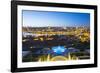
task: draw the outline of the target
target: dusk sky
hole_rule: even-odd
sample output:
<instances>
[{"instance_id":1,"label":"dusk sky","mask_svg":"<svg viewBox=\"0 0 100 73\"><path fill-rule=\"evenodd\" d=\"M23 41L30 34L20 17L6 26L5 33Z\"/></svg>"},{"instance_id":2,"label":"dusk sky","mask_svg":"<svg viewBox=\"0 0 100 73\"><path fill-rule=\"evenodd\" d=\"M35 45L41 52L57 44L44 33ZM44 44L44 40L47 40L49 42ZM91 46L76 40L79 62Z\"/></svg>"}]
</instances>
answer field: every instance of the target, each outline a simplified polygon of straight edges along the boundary
<instances>
[{"instance_id":1,"label":"dusk sky","mask_svg":"<svg viewBox=\"0 0 100 73\"><path fill-rule=\"evenodd\" d=\"M23 25L24 27L28 26L35 27L45 27L49 26L54 27L58 27L56 26L60 27L75 26L90 26L90 14L88 13L82 13L68 12L53 12L39 11L25 10L24 9L22 13L23 19Z\"/></svg>"}]
</instances>

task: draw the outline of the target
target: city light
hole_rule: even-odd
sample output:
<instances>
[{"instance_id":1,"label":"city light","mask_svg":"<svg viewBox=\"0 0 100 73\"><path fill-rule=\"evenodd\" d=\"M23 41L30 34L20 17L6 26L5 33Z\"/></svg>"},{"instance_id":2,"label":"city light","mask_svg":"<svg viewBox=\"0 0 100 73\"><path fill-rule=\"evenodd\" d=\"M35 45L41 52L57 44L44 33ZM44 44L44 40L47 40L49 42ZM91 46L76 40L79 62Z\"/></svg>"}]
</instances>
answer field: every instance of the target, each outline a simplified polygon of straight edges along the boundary
<instances>
[{"instance_id":1,"label":"city light","mask_svg":"<svg viewBox=\"0 0 100 73\"><path fill-rule=\"evenodd\" d=\"M23 46L23 53L25 49L25 53L26 51L30 51L31 52L24 56L23 57L23 62L36 61L42 62L47 61L60 61L75 60L84 59L88 59L90 58L90 54L91 53L87 52L90 48L90 29L87 27L64 27L66 28L60 27L33 27L29 28L31 27L23 27L23 42L22 40ZM45 49L45 48L49 48L50 49Z\"/></svg>"}]
</instances>

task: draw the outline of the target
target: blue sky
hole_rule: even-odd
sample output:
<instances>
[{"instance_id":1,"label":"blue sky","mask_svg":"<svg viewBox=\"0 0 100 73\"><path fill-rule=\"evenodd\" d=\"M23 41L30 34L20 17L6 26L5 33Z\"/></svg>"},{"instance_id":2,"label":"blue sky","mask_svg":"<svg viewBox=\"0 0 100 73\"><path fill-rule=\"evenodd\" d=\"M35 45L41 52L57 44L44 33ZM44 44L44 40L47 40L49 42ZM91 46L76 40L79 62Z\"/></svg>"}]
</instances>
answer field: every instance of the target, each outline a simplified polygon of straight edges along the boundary
<instances>
[{"instance_id":1,"label":"blue sky","mask_svg":"<svg viewBox=\"0 0 100 73\"><path fill-rule=\"evenodd\" d=\"M23 26L27 27L25 26L38 27L48 27L46 26L57 27L57 26L60 27L65 27L70 26L68 27L73 26L90 26L90 14L88 13L82 13L68 12L54 12L40 11L25 10L24 9L22 13L23 17Z\"/></svg>"}]
</instances>

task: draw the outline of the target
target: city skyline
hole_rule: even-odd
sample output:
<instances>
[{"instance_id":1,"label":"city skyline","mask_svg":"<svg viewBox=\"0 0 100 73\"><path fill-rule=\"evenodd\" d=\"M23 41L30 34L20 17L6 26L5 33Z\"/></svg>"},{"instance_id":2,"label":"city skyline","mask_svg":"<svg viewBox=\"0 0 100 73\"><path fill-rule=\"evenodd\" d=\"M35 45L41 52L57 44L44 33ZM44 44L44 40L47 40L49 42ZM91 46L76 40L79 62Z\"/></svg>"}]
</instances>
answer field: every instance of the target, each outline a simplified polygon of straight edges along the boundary
<instances>
[{"instance_id":1,"label":"city skyline","mask_svg":"<svg viewBox=\"0 0 100 73\"><path fill-rule=\"evenodd\" d=\"M37 11L27 10L23 10L22 13L23 18L22 16L23 20L22 18L23 25L22 23L23 27L49 27L47 26L54 27L81 27L88 26L89 28L90 24L90 14L88 13L82 13L68 12L52 12L48 11L50 12L44 11Z\"/></svg>"}]
</instances>

